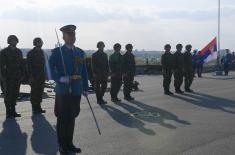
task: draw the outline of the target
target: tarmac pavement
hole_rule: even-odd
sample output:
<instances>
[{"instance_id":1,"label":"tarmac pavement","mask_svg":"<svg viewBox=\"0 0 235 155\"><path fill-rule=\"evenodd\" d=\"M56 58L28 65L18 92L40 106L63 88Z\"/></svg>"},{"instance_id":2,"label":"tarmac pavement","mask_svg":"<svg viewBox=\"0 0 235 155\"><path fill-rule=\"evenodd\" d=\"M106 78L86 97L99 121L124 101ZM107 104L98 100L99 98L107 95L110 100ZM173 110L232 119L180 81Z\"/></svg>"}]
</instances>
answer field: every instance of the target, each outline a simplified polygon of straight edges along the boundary
<instances>
[{"instance_id":1,"label":"tarmac pavement","mask_svg":"<svg viewBox=\"0 0 235 155\"><path fill-rule=\"evenodd\" d=\"M76 120L76 126L74 136L74 144L80 146L84 155L235 155L235 71L228 76L215 77L210 74L204 74L202 78L195 78L192 88L195 92L182 95L167 96L163 94L162 81L162 76L146 76L148 75L137 76L136 79L140 84L140 91L133 92L136 101L130 102L123 100L122 90L119 95L122 100L121 103L115 104L111 102L109 92L104 95L109 104L102 106L97 105L94 93L88 96L90 100L101 130L101 135L98 134L91 112L84 97L81 102L81 112L79 116ZM57 120L54 114L54 93L49 93L43 100L42 107L47 111L45 115L32 115L30 101L26 98L17 103L16 110L23 116L14 120L5 120L5 107L3 103L3 98L0 98L0 155L34 155L38 154L45 155L55 155L59 154L57 145L55 125ZM29 92L29 86L22 86L20 91ZM172 79L171 89L173 92L173 77Z\"/></svg>"}]
</instances>

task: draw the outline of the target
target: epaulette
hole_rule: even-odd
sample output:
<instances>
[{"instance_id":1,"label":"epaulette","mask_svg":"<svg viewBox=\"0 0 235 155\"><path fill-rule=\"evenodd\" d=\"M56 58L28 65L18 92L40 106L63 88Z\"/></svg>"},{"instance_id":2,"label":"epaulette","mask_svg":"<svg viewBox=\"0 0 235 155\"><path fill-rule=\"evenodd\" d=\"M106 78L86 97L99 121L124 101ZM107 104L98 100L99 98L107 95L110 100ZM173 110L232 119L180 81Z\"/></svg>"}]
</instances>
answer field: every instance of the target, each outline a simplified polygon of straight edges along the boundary
<instances>
[{"instance_id":1,"label":"epaulette","mask_svg":"<svg viewBox=\"0 0 235 155\"><path fill-rule=\"evenodd\" d=\"M50 51L53 52L60 51L60 47L57 47L53 49Z\"/></svg>"},{"instance_id":2,"label":"epaulette","mask_svg":"<svg viewBox=\"0 0 235 155\"><path fill-rule=\"evenodd\" d=\"M85 51L78 47L77 47L84 55L85 53Z\"/></svg>"}]
</instances>

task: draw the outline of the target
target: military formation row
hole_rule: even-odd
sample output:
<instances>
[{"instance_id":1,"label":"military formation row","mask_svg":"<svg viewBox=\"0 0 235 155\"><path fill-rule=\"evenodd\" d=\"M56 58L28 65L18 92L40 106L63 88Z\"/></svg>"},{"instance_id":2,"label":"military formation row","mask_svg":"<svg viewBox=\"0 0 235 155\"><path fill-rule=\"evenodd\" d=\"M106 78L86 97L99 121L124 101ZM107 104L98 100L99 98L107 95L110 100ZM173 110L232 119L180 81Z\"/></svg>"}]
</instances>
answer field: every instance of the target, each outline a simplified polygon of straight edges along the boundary
<instances>
[{"instance_id":1,"label":"military formation row","mask_svg":"<svg viewBox=\"0 0 235 155\"><path fill-rule=\"evenodd\" d=\"M20 117L21 115L17 113L15 107L17 98L19 94L20 85L23 79L25 72L25 65L23 61L22 51L16 47L18 42L19 42L18 38L14 35L10 35L7 40L9 46L2 50L0 56L1 81L1 87L4 97L4 101L6 109L6 117L9 118ZM29 76L29 79L31 87L31 96L30 100L32 104L32 109L34 113L45 113L45 110L42 110L41 106L42 96L44 88L45 76L45 65L44 53L42 49L43 41L39 38L35 38L33 41L34 48L28 52L27 57L27 64Z\"/></svg>"},{"instance_id":2,"label":"military formation row","mask_svg":"<svg viewBox=\"0 0 235 155\"><path fill-rule=\"evenodd\" d=\"M132 53L133 48L132 44L128 44L125 46L126 50L126 53L122 56L120 52L121 50L121 46L118 42L113 46L114 52L108 59L108 57L104 50L105 44L101 41L97 43L97 45L98 51L96 52L92 55L91 66L93 75L92 79L93 79L92 83L94 84L94 89L96 93L97 101L98 104L106 104L107 102L103 100L104 93L106 92L107 87L107 83L108 77L111 71L111 90L110 88L111 100L114 102L118 102L122 101L118 98L118 93L122 85L122 83L124 84L123 88L124 98L127 100L133 100L134 98L130 95L134 78L135 72L135 58L133 54Z\"/></svg>"},{"instance_id":3,"label":"military formation row","mask_svg":"<svg viewBox=\"0 0 235 155\"><path fill-rule=\"evenodd\" d=\"M173 55L170 51L171 51L171 46L168 44L164 46L165 52L162 56L161 59L163 78L164 76L163 83L164 93L167 95L173 95L173 94L170 90L170 86L172 75L173 73L174 75L174 82L175 92L180 94L185 93L181 90L181 86L183 82L183 77L185 83L184 87L186 92L193 92L190 88L193 81L194 75L194 73L193 64L191 51L192 47L191 45L186 45L185 48L186 51L183 54L182 51L183 47L182 44L177 44L176 47L176 51Z\"/></svg>"},{"instance_id":4,"label":"military formation row","mask_svg":"<svg viewBox=\"0 0 235 155\"><path fill-rule=\"evenodd\" d=\"M118 43L113 46L114 52L108 59L107 55L104 51L105 44L102 41L97 43L98 50L92 56L91 71L88 75L91 82L94 87L96 94L98 104L106 104L107 102L103 100L104 93L106 92L107 86L108 77L111 70L111 88L110 92L111 96L111 100L114 102L119 102L121 101L117 96L123 82L124 84L124 93L125 99L130 100L135 99L130 95L135 73L135 59L132 53L133 46L130 44L126 45L127 52L123 55L120 54L121 49L121 45ZM15 107L17 98L19 94L19 90L22 79L25 73L25 65L23 62L22 51L17 47L18 39L15 35L10 35L7 40L9 46L2 50L0 59L1 69L1 88L3 92L4 96L4 101L6 108L6 117L8 118L17 117L22 116L16 112ZM41 109L42 96L44 88L45 76L45 66L44 51L42 50L43 42L41 38L35 38L33 41L34 48L28 52L27 57L27 71L29 75L29 83L31 87L31 96L30 100L32 105L32 109L33 113L43 113L46 111Z\"/></svg>"}]
</instances>

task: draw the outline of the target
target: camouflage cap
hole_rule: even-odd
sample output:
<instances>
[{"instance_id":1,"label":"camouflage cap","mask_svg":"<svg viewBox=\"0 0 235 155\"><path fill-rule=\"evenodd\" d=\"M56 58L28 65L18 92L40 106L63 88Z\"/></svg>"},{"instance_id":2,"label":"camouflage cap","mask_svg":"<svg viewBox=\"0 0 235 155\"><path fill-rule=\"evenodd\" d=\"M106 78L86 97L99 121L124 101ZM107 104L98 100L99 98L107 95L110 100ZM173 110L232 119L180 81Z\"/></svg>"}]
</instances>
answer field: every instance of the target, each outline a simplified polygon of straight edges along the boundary
<instances>
[{"instance_id":1,"label":"camouflage cap","mask_svg":"<svg viewBox=\"0 0 235 155\"><path fill-rule=\"evenodd\" d=\"M37 43L43 43L42 39L38 37L36 38L34 38L33 43L34 47L35 45L36 47Z\"/></svg>"},{"instance_id":2,"label":"camouflage cap","mask_svg":"<svg viewBox=\"0 0 235 155\"><path fill-rule=\"evenodd\" d=\"M101 46L105 46L104 42L103 41L99 41L97 44L97 48L99 48Z\"/></svg>"},{"instance_id":3,"label":"camouflage cap","mask_svg":"<svg viewBox=\"0 0 235 155\"><path fill-rule=\"evenodd\" d=\"M188 48L192 48L192 46L193 45L189 44L188 45L187 44L185 48L188 49Z\"/></svg>"},{"instance_id":4,"label":"camouflage cap","mask_svg":"<svg viewBox=\"0 0 235 155\"><path fill-rule=\"evenodd\" d=\"M132 44L128 44L125 46L126 50L131 49L133 49L133 45Z\"/></svg>"},{"instance_id":5,"label":"camouflage cap","mask_svg":"<svg viewBox=\"0 0 235 155\"><path fill-rule=\"evenodd\" d=\"M177 49L183 48L183 45L181 44L177 44L176 46L176 50Z\"/></svg>"},{"instance_id":6,"label":"camouflage cap","mask_svg":"<svg viewBox=\"0 0 235 155\"><path fill-rule=\"evenodd\" d=\"M171 45L170 44L166 44L164 47L164 49L169 48L171 48Z\"/></svg>"},{"instance_id":7,"label":"camouflage cap","mask_svg":"<svg viewBox=\"0 0 235 155\"><path fill-rule=\"evenodd\" d=\"M115 43L113 47L114 49L121 48L121 44L119 43L116 43L116 45Z\"/></svg>"},{"instance_id":8,"label":"camouflage cap","mask_svg":"<svg viewBox=\"0 0 235 155\"><path fill-rule=\"evenodd\" d=\"M12 40L15 40L18 44L19 41L17 37L18 36L13 35L9 35L7 39L7 43L10 44Z\"/></svg>"}]
</instances>

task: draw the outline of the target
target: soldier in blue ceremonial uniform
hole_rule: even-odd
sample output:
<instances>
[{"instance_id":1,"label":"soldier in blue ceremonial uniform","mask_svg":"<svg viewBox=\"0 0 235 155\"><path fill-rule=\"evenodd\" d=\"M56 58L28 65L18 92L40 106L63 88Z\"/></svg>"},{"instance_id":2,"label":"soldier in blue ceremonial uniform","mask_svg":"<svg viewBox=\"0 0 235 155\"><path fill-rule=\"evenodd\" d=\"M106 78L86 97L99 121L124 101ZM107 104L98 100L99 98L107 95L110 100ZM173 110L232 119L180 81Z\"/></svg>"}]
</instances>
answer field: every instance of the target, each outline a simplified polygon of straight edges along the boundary
<instances>
[{"instance_id":1,"label":"soldier in blue ceremonial uniform","mask_svg":"<svg viewBox=\"0 0 235 155\"><path fill-rule=\"evenodd\" d=\"M194 78L195 77L195 73L197 68L197 62L198 54L197 56L197 52L196 48L193 52L192 59L193 73Z\"/></svg>"},{"instance_id":2,"label":"soldier in blue ceremonial uniform","mask_svg":"<svg viewBox=\"0 0 235 155\"><path fill-rule=\"evenodd\" d=\"M81 95L87 95L88 85L87 71L85 61L85 53L79 48L74 46L76 38L75 34L76 26L74 25L66 25L60 29L63 33L63 39L65 43L62 47L56 48L52 51L52 54L49 61L51 70L52 76L56 83L56 87L55 89L56 93L55 104L55 114L57 118L57 134L59 146L59 151L62 153L66 153L73 152L80 153L81 149L74 146L73 141L73 135L74 131L75 119L79 114L80 110L80 105Z\"/></svg>"},{"instance_id":3,"label":"soldier in blue ceremonial uniform","mask_svg":"<svg viewBox=\"0 0 235 155\"><path fill-rule=\"evenodd\" d=\"M203 77L202 76L203 67L204 61L203 57L200 55L201 51L198 51L197 58L197 73L199 78Z\"/></svg>"},{"instance_id":4,"label":"soldier in blue ceremonial uniform","mask_svg":"<svg viewBox=\"0 0 235 155\"><path fill-rule=\"evenodd\" d=\"M226 53L222 60L222 64L224 65L224 72L225 74L223 75L228 76L229 71L232 63L232 55L228 49L226 49Z\"/></svg>"}]
</instances>

